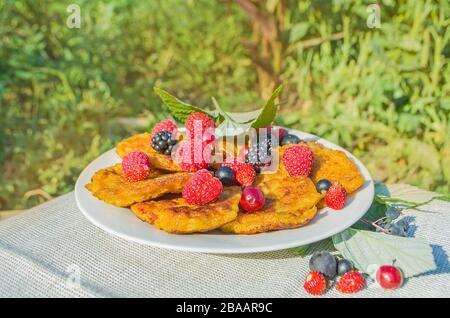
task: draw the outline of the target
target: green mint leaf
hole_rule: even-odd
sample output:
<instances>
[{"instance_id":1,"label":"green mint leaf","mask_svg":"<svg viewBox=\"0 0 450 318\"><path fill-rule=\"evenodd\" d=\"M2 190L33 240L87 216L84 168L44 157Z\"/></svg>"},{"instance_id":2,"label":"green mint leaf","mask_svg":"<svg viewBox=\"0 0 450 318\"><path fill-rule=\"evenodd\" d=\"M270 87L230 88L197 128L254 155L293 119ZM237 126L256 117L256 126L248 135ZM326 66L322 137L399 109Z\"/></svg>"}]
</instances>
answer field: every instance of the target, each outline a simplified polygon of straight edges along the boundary
<instances>
[{"instance_id":1,"label":"green mint leaf","mask_svg":"<svg viewBox=\"0 0 450 318\"><path fill-rule=\"evenodd\" d=\"M250 124L240 123L236 123L235 121L227 119L224 119L222 123L217 126L215 130L215 134L219 137L228 136L236 136L242 134L247 131L250 127Z\"/></svg>"},{"instance_id":2,"label":"green mint leaf","mask_svg":"<svg viewBox=\"0 0 450 318\"><path fill-rule=\"evenodd\" d=\"M216 121L220 122L215 131L216 135L220 137L227 136L234 136L239 135L245 132L250 128L251 122L241 123L237 122L223 109L213 96L212 101L215 107L216 111L219 115L219 119Z\"/></svg>"},{"instance_id":3,"label":"green mint leaf","mask_svg":"<svg viewBox=\"0 0 450 318\"><path fill-rule=\"evenodd\" d=\"M363 272L373 275L380 265L387 265L394 264L402 270L406 278L437 269L436 268L431 246L426 241L416 238L408 238L367 231L358 230L351 228L333 236L332 238L335 248L341 253L343 257L349 259L354 263L355 267Z\"/></svg>"},{"instance_id":4,"label":"green mint leaf","mask_svg":"<svg viewBox=\"0 0 450 318\"><path fill-rule=\"evenodd\" d=\"M206 111L198 107L191 105L180 100L166 91L157 87L154 87L154 92L159 96L162 101L168 108L171 112L174 117L182 122L186 120L188 116L194 113L199 112L204 113L216 119L217 115L216 113Z\"/></svg>"},{"instance_id":5,"label":"green mint leaf","mask_svg":"<svg viewBox=\"0 0 450 318\"><path fill-rule=\"evenodd\" d=\"M272 94L269 99L260 113L251 124L251 127L256 128L262 128L266 127L272 123L277 113L278 109L278 105L275 104L275 100L279 95L280 94L282 89L282 85L279 85Z\"/></svg>"}]
</instances>

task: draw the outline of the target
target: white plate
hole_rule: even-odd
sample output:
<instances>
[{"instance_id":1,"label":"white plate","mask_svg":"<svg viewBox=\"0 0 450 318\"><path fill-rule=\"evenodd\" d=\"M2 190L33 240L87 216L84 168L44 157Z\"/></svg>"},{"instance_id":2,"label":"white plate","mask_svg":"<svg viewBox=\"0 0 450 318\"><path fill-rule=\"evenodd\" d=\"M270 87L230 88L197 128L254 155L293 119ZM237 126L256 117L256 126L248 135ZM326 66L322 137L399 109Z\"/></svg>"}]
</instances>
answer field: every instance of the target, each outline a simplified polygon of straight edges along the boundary
<instances>
[{"instance_id":1,"label":"white plate","mask_svg":"<svg viewBox=\"0 0 450 318\"><path fill-rule=\"evenodd\" d=\"M300 228L250 235L239 235L223 234L218 231L208 233L183 235L166 233L138 219L129 209L116 207L95 198L85 187L97 170L119 163L120 159L112 148L89 164L80 175L76 183L75 190L76 201L79 208L88 220L105 231L122 238L140 243L163 248L195 252L218 253L248 253L278 250L309 244L327 238L348 228L361 218L369 208L374 196L374 183L368 171L362 163L346 150L330 142L313 135L298 131L290 131L304 140L313 140L318 141L327 147L344 151L358 167L365 180L364 184L357 192L347 199L345 208L337 212L327 208L321 209L310 223Z\"/></svg>"}]
</instances>

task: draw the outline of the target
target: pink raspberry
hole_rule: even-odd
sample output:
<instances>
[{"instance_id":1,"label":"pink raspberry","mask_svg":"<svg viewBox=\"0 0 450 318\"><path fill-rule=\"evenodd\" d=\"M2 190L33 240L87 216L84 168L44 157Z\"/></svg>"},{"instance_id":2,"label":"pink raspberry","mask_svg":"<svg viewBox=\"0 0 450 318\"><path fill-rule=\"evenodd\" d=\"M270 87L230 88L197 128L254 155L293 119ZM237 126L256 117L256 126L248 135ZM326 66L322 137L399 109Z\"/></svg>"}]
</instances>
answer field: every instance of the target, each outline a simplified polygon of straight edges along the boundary
<instances>
[{"instance_id":1,"label":"pink raspberry","mask_svg":"<svg viewBox=\"0 0 450 318\"><path fill-rule=\"evenodd\" d=\"M299 176L297 175L308 176L310 173L312 168L313 162L313 153L308 147L304 146L293 146L286 149L283 155L282 160L290 176Z\"/></svg>"},{"instance_id":2,"label":"pink raspberry","mask_svg":"<svg viewBox=\"0 0 450 318\"><path fill-rule=\"evenodd\" d=\"M189 139L199 139L205 142L212 142L215 138L213 132L214 127L215 129L215 124L212 118L211 118L206 114L198 112L189 115L185 123L186 131Z\"/></svg>"},{"instance_id":3,"label":"pink raspberry","mask_svg":"<svg viewBox=\"0 0 450 318\"><path fill-rule=\"evenodd\" d=\"M216 201L219 197L222 191L223 186L219 179L215 177L208 171L204 169L197 171L187 184L185 186L182 191L182 195L188 204L193 204L202 205Z\"/></svg>"},{"instance_id":4,"label":"pink raspberry","mask_svg":"<svg viewBox=\"0 0 450 318\"><path fill-rule=\"evenodd\" d=\"M123 157L122 164L122 168L124 177L127 181L132 182L138 181L146 179L149 173L152 169L151 163L148 157L145 153L141 152L131 152Z\"/></svg>"},{"instance_id":5,"label":"pink raspberry","mask_svg":"<svg viewBox=\"0 0 450 318\"><path fill-rule=\"evenodd\" d=\"M202 169L206 169L209 163L211 163L212 159L211 150L212 152L212 146L208 144L199 141L189 140L185 140L179 144L175 154L174 161L185 171L193 172Z\"/></svg>"},{"instance_id":6,"label":"pink raspberry","mask_svg":"<svg viewBox=\"0 0 450 318\"><path fill-rule=\"evenodd\" d=\"M154 126L151 132L151 138L159 132L162 131L166 131L171 132L174 136L176 135L178 131L177 127L174 122L170 119L167 119L160 122Z\"/></svg>"}]
</instances>

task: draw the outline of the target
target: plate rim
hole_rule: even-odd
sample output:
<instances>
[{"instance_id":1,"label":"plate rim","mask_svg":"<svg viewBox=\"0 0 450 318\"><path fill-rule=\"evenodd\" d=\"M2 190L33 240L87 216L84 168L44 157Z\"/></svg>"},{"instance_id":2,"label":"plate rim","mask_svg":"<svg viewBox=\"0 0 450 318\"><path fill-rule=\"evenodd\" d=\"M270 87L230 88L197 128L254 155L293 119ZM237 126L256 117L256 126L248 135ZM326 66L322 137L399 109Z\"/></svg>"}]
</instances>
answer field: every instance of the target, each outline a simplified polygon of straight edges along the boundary
<instances>
[{"instance_id":1,"label":"plate rim","mask_svg":"<svg viewBox=\"0 0 450 318\"><path fill-rule=\"evenodd\" d=\"M105 152L90 162L79 175L75 184L75 200L78 208L86 218L93 224L104 231L115 236L134 242L145 245L161 248L180 251L219 254L248 254L274 251L292 248L309 244L321 241L347 229L357 222L368 210L372 204L375 193L374 181L370 173L364 164L355 156L347 150L321 137L299 130L289 129L290 132L307 136L309 140L313 140L323 144L327 147L342 151L356 164L361 173L364 177L366 185L363 185L369 193L368 195L373 199L367 201L363 207L358 207L362 211L357 218L350 218L336 231L332 230L315 235L309 239L295 240L266 245L258 247L244 247L246 246L232 247L182 246L156 241L146 240L123 233L116 230L108 225L98 221L85 208L81 201L80 194L85 185L81 183L91 166L104 157L108 158L113 155L117 155L115 151L115 147ZM302 229L302 227L291 229L286 229L281 231L297 231ZM252 234L251 236L263 236L272 232ZM237 234L222 234L243 237L250 235Z\"/></svg>"}]
</instances>

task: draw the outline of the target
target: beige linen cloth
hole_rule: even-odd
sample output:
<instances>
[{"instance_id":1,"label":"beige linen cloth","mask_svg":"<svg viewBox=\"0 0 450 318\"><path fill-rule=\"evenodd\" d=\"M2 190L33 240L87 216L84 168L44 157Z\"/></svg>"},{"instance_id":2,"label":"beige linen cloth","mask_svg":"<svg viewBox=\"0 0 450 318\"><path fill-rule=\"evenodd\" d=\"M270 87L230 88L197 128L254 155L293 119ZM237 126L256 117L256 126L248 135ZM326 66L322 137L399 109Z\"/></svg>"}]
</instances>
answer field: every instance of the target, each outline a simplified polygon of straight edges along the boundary
<instances>
[{"instance_id":1,"label":"beige linen cloth","mask_svg":"<svg viewBox=\"0 0 450 318\"><path fill-rule=\"evenodd\" d=\"M308 268L309 255L303 258L296 256L289 250L243 255L221 255L181 252L141 245L112 236L90 223L78 209L72 192L15 216L0 222L0 297L305 297L309 296L302 287ZM426 238L432 246L437 269L407 280L403 288L396 291L384 291L372 285L361 292L350 296L343 295L332 289L323 297L450 297L450 266L449 262L450 248L450 202L434 201L417 211L410 211L406 214L415 217L414 236Z\"/></svg>"}]
</instances>

